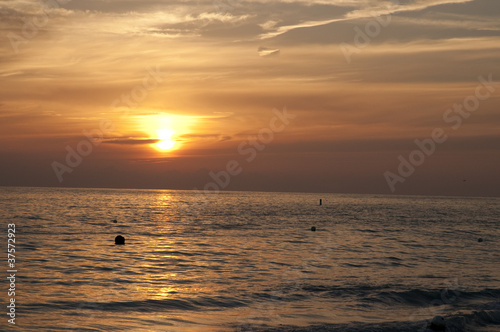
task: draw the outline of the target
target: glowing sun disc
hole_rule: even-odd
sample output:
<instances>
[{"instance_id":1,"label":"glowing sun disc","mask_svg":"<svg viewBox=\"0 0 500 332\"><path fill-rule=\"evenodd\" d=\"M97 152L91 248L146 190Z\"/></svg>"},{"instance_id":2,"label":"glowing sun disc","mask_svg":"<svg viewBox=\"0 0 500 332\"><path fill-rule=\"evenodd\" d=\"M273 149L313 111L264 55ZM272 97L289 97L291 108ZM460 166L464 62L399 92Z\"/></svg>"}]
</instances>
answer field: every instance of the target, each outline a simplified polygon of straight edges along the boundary
<instances>
[{"instance_id":1,"label":"glowing sun disc","mask_svg":"<svg viewBox=\"0 0 500 332\"><path fill-rule=\"evenodd\" d=\"M156 147L160 149L161 150L169 150L173 148L176 142L172 140L162 140L157 143L156 142Z\"/></svg>"}]
</instances>

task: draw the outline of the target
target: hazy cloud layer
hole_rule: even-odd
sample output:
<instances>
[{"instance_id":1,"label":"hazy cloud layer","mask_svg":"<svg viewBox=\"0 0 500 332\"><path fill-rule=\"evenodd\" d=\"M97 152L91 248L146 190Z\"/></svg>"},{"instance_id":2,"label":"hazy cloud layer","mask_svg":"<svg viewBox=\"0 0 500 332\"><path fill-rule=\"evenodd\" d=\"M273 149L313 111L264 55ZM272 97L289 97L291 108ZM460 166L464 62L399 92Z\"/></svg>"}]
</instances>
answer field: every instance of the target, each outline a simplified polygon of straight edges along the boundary
<instances>
[{"instance_id":1,"label":"hazy cloud layer","mask_svg":"<svg viewBox=\"0 0 500 332\"><path fill-rule=\"evenodd\" d=\"M500 179L496 172L488 173L499 158L498 139L500 87L455 131L443 119L444 111L474 94L481 75L500 82L500 3L496 0L428 0L250 1L228 0L140 1L136 0L100 1L53 0L45 1L0 1L0 154L4 163L0 184L14 184L23 177L23 184L59 185L50 167L51 160L64 160L67 145L75 147L85 137L84 132L99 130L102 119L112 122L113 130L103 136L105 144L98 145L85 160L86 166L76 169L62 185L79 185L100 172L144 179L143 183L157 183L152 179L166 172L185 180L171 180L170 187L189 189L192 184L203 185L205 170L223 169L228 160L241 158L237 146L268 126L275 109L288 108L298 118L274 138L234 187L272 190L298 190L388 192L381 173L397 166L397 156L412 151L414 138L428 138L433 128L444 128L450 139L417 178L424 182L446 177L451 168L478 180L471 193L480 194L480 183L500 189ZM169 153L161 153L150 147L159 141L162 128L172 129L177 148ZM450 176L441 189L433 187L430 193L452 193L456 189ZM415 183L407 187L405 193L424 193L426 189ZM498 189L483 188L486 195L499 194ZM314 173L294 182L293 175ZM30 172L52 180L37 180ZM102 185L114 185L116 179ZM140 185L132 180L128 186Z\"/></svg>"}]
</instances>

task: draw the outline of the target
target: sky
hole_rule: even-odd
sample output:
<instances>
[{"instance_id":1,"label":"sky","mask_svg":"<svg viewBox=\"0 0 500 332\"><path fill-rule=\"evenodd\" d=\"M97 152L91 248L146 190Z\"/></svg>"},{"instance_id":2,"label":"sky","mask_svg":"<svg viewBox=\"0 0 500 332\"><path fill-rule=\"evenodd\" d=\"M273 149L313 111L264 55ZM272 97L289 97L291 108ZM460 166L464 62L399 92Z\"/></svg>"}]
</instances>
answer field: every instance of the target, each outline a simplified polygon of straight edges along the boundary
<instances>
[{"instance_id":1,"label":"sky","mask_svg":"<svg viewBox=\"0 0 500 332\"><path fill-rule=\"evenodd\" d=\"M149 0L0 0L0 186L21 186L193 189L203 191L238 190L423 195L500 196L500 2L496 0L189 0L169 1Z\"/></svg>"}]
</instances>

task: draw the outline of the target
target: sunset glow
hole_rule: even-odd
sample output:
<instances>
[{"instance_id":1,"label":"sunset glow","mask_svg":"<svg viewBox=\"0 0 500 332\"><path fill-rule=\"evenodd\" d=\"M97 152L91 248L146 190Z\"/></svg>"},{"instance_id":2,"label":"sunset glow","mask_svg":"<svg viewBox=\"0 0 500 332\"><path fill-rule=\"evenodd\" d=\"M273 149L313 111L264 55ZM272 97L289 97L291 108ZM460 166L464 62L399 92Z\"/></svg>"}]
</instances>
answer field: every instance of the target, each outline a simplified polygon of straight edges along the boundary
<instances>
[{"instance_id":1,"label":"sunset glow","mask_svg":"<svg viewBox=\"0 0 500 332\"><path fill-rule=\"evenodd\" d=\"M185 1L178 3L147 1L98 1L94 2L54 1L44 5L36 1L3 1L0 24L5 35L0 45L3 66L0 72L0 155L3 161L1 185L76 186L94 184L100 186L127 185L118 174L133 174L130 186L156 187L164 174L176 174L161 184L167 188L193 189L211 181L209 173L223 170L232 159L245 166L244 172L231 180L228 190L314 191L369 193L392 193L383 174L389 171L398 175L399 155L407 159L416 147L414 141L429 139L436 128L442 129L447 138L413 173L396 184L398 194L498 195L500 179L497 175L499 135L500 69L500 2L491 0L347 1ZM455 112L443 120L448 109L474 95L481 78L491 77L492 83L474 111L463 116ZM274 109L285 109L297 117L260 142L258 135L269 131ZM80 154L74 163L65 162L70 150ZM92 151L84 141L93 136ZM451 127L461 120L459 129Z\"/></svg>"}]
</instances>

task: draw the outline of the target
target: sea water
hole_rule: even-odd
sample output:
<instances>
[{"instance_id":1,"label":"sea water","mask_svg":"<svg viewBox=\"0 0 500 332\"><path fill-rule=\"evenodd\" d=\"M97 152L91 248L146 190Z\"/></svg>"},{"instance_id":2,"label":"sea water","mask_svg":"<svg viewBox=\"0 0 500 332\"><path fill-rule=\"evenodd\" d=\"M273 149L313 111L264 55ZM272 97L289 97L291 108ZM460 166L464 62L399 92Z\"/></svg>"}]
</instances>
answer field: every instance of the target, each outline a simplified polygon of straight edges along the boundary
<instances>
[{"instance_id":1,"label":"sea water","mask_svg":"<svg viewBox=\"0 0 500 332\"><path fill-rule=\"evenodd\" d=\"M189 191L37 188L2 187L0 191L1 248L4 253L1 299L3 311L0 330L42 331L331 331L425 331L428 321L438 314L446 319L449 331L499 331L500 318L500 198L475 198L240 192L205 194ZM8 322L9 287L7 253L9 224L15 224L15 325ZM119 234L125 237L126 245L114 245L114 237Z\"/></svg>"}]
</instances>

